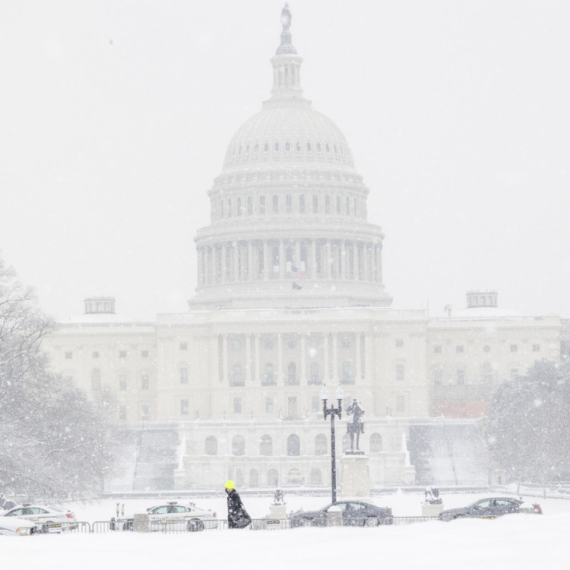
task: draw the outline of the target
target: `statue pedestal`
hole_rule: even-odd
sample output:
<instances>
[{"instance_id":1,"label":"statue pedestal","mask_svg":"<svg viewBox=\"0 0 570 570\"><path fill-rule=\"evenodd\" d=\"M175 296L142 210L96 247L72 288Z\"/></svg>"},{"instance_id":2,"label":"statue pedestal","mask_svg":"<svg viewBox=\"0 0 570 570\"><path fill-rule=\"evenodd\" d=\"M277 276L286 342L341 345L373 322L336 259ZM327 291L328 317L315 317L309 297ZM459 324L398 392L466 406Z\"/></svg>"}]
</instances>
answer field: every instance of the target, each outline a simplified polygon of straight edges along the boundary
<instances>
[{"instance_id":1,"label":"statue pedestal","mask_svg":"<svg viewBox=\"0 0 570 570\"><path fill-rule=\"evenodd\" d=\"M270 506L270 518L275 519L283 520L287 518L286 508L286 504L278 505L273 504L271 505Z\"/></svg>"},{"instance_id":2,"label":"statue pedestal","mask_svg":"<svg viewBox=\"0 0 570 570\"><path fill-rule=\"evenodd\" d=\"M438 517L440 513L444 510L443 503L436 504L428 503L422 503L422 516L427 517Z\"/></svg>"},{"instance_id":3,"label":"statue pedestal","mask_svg":"<svg viewBox=\"0 0 570 570\"><path fill-rule=\"evenodd\" d=\"M367 456L362 452L351 452L353 453L343 455L340 459L341 469L341 487L340 494L342 498L361 498L363 499L370 498L370 483L369 460Z\"/></svg>"}]
</instances>

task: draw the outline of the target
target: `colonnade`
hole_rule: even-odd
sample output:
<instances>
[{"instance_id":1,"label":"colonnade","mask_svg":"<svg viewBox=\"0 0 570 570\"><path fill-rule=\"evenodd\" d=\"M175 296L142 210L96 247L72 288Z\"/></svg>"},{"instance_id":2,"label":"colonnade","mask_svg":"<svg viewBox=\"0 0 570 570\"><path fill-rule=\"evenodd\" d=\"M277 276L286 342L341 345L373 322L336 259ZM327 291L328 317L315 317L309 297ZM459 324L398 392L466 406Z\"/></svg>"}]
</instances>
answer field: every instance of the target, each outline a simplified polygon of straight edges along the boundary
<instances>
[{"instance_id":1,"label":"colonnade","mask_svg":"<svg viewBox=\"0 0 570 570\"><path fill-rule=\"evenodd\" d=\"M372 244L363 241L319 239L311 240L243 240L198 246L198 287L236 282L279 280L294 278L295 268L304 272L304 277L308 280L333 280L362 281L372 283L382 283L381 243Z\"/></svg>"}]
</instances>

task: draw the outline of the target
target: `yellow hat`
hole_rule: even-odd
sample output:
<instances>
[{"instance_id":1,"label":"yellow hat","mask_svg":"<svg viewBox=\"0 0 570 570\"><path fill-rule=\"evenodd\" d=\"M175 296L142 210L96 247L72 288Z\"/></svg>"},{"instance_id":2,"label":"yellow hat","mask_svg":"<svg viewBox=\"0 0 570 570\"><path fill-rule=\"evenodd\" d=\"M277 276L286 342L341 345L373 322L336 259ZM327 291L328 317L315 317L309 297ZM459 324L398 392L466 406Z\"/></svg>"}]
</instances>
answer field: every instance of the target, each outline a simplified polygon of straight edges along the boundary
<instances>
[{"instance_id":1,"label":"yellow hat","mask_svg":"<svg viewBox=\"0 0 570 570\"><path fill-rule=\"evenodd\" d=\"M228 489L235 489L235 486L234 481L230 480L228 480L225 485L225 488Z\"/></svg>"}]
</instances>

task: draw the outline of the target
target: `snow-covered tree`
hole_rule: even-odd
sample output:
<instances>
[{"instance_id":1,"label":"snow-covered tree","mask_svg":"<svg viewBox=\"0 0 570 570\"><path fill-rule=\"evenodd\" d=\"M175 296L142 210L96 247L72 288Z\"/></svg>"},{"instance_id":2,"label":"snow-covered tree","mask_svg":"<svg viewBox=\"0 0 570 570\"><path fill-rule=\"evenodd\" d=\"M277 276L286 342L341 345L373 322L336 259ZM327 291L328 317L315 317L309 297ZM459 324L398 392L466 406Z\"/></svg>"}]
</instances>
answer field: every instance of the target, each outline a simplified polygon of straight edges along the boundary
<instances>
[{"instance_id":1,"label":"snow-covered tree","mask_svg":"<svg viewBox=\"0 0 570 570\"><path fill-rule=\"evenodd\" d=\"M60 377L47 372L46 359L41 350L41 341L53 328L53 322L42 314L37 305L33 292L17 281L14 270L6 266L0 257L0 492L6 495L21 494L29 496L56 497L99 492L110 461L108 450L108 431L104 411L88 401L84 394L72 387Z\"/></svg>"},{"instance_id":2,"label":"snow-covered tree","mask_svg":"<svg viewBox=\"0 0 570 570\"><path fill-rule=\"evenodd\" d=\"M512 481L525 481L546 484L552 481L570 478L570 363L557 364L546 361L536 363L525 376L505 384L499 388L493 400L487 422L487 436L494 466L508 472Z\"/></svg>"}]
</instances>

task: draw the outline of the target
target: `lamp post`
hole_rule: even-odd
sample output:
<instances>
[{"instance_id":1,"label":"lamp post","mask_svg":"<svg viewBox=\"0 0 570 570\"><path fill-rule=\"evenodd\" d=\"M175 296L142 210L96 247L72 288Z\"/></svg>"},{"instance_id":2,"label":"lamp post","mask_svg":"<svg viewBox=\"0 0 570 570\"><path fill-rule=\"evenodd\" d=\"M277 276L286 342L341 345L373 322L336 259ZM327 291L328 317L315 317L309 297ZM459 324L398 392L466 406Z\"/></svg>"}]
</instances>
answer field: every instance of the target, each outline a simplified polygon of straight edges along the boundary
<instances>
[{"instance_id":1,"label":"lamp post","mask_svg":"<svg viewBox=\"0 0 570 570\"><path fill-rule=\"evenodd\" d=\"M332 503L336 505L336 464L335 441L335 416L338 416L341 420L342 412L342 400L344 396L343 389L339 386L336 391L336 398L338 403L338 407L327 407L328 391L325 386L321 391L321 397L323 401L323 410L325 422L329 414L331 417L331 487Z\"/></svg>"}]
</instances>

